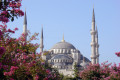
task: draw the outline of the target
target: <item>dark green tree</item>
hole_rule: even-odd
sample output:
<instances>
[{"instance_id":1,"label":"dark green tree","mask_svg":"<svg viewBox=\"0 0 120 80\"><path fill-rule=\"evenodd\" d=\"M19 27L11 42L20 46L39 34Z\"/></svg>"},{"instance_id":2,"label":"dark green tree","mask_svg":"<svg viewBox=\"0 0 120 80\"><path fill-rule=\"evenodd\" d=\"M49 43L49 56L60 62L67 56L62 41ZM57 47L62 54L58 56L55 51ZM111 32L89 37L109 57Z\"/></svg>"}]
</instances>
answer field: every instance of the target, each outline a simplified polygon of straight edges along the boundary
<instances>
[{"instance_id":1,"label":"dark green tree","mask_svg":"<svg viewBox=\"0 0 120 80\"><path fill-rule=\"evenodd\" d=\"M78 76L79 72L77 63L75 63L74 68L74 80L77 80L79 75Z\"/></svg>"}]
</instances>

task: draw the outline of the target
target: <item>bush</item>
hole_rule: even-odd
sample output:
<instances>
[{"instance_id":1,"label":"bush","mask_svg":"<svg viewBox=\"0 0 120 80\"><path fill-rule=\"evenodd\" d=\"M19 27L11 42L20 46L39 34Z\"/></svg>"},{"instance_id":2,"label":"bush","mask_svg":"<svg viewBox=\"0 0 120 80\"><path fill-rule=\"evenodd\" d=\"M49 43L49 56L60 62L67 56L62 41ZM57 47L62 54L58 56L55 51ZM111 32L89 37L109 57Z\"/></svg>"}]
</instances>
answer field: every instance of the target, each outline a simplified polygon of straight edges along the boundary
<instances>
[{"instance_id":1,"label":"bush","mask_svg":"<svg viewBox=\"0 0 120 80\"><path fill-rule=\"evenodd\" d=\"M117 66L116 64L112 65L111 64L107 64L107 62L104 63L100 64L102 65L98 64L94 64L96 65L89 64L91 65L87 66L87 68L81 72L80 73L80 77L84 80L120 80L120 64Z\"/></svg>"}]
</instances>

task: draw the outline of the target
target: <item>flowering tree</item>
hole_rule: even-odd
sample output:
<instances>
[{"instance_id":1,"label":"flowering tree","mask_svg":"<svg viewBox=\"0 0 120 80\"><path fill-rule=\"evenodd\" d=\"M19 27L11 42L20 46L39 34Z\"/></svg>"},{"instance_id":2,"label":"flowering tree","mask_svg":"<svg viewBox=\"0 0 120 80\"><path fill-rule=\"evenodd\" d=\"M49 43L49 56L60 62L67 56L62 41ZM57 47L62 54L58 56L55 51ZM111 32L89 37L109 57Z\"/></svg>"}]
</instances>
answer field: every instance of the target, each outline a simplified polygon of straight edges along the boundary
<instances>
[{"instance_id":1,"label":"flowering tree","mask_svg":"<svg viewBox=\"0 0 120 80\"><path fill-rule=\"evenodd\" d=\"M4 24L0 25L0 80L59 80L60 78L60 77L57 71L55 71L46 65L41 59L41 54L36 53L36 49L37 49L39 45L31 43L31 41L36 39L36 37L38 34L36 33L32 36L30 38L26 43L25 41L25 35L23 34L18 38L13 38L9 35L12 34L14 34L17 29L18 31L18 28L13 29L15 30L7 29L7 25L5 23L9 22L9 20L14 21L14 17L16 17L23 16L24 14L20 8L21 4L21 0L0 0L0 21Z\"/></svg>"},{"instance_id":2,"label":"flowering tree","mask_svg":"<svg viewBox=\"0 0 120 80\"><path fill-rule=\"evenodd\" d=\"M14 17L18 18L18 16L23 16L24 14L22 10L20 10L21 5L21 1L23 0L0 0L0 21L4 22L8 22L9 20L14 21Z\"/></svg>"},{"instance_id":3,"label":"flowering tree","mask_svg":"<svg viewBox=\"0 0 120 80\"><path fill-rule=\"evenodd\" d=\"M89 64L91 65L87 66L88 67L81 72L80 73L80 77L84 80L120 80L120 64L117 66L116 64L112 65L110 64L112 63L108 64L107 63L106 61L104 64L103 62L100 66L100 64L94 64L96 65Z\"/></svg>"}]
</instances>

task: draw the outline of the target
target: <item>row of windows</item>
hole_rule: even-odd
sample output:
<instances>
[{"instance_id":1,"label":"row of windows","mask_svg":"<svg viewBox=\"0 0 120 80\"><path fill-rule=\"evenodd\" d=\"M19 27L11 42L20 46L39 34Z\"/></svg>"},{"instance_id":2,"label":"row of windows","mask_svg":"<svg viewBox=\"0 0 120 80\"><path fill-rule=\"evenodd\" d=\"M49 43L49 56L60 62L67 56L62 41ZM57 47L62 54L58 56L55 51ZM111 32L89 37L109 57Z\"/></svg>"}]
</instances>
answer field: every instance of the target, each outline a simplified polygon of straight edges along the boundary
<instances>
[{"instance_id":1,"label":"row of windows","mask_svg":"<svg viewBox=\"0 0 120 80\"><path fill-rule=\"evenodd\" d=\"M64 49L55 49L54 48L53 53L69 53L77 50L74 49L70 49L72 50L66 49L68 50Z\"/></svg>"},{"instance_id":2,"label":"row of windows","mask_svg":"<svg viewBox=\"0 0 120 80\"><path fill-rule=\"evenodd\" d=\"M61 60L57 59L53 59L53 60L50 61L53 62L72 62L72 60L64 60L66 59L63 60L59 59Z\"/></svg>"},{"instance_id":3,"label":"row of windows","mask_svg":"<svg viewBox=\"0 0 120 80\"><path fill-rule=\"evenodd\" d=\"M53 66L53 68L65 69L71 69L73 67L63 66Z\"/></svg>"}]
</instances>

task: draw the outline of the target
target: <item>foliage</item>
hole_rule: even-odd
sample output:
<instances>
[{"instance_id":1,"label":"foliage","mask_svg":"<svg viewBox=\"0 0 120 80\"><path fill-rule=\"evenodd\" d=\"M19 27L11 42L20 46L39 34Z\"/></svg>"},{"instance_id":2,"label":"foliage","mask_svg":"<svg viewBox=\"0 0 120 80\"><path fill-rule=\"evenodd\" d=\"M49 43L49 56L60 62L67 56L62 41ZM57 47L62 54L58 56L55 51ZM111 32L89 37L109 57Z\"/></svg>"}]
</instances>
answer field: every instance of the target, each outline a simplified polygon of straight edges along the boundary
<instances>
[{"instance_id":1,"label":"foliage","mask_svg":"<svg viewBox=\"0 0 120 80\"><path fill-rule=\"evenodd\" d=\"M9 22L9 20L14 21L14 17L18 18L19 16L23 16L24 14L22 10L20 10L21 5L21 1L23 0L0 0L0 21L5 22Z\"/></svg>"},{"instance_id":2,"label":"foliage","mask_svg":"<svg viewBox=\"0 0 120 80\"><path fill-rule=\"evenodd\" d=\"M60 77L61 75L61 80L77 80L75 78L67 76L65 76L61 74Z\"/></svg>"},{"instance_id":3,"label":"foliage","mask_svg":"<svg viewBox=\"0 0 120 80\"><path fill-rule=\"evenodd\" d=\"M94 64L96 65L89 64L91 65L87 66L88 67L81 72L80 73L80 77L84 80L120 80L120 63L118 67L116 64L112 65L111 64L107 64L107 62L104 62L106 63L102 63L101 65L99 64Z\"/></svg>"},{"instance_id":4,"label":"foliage","mask_svg":"<svg viewBox=\"0 0 120 80\"><path fill-rule=\"evenodd\" d=\"M75 62L74 69L74 79L77 80L79 76L79 74L78 76L79 72L77 64Z\"/></svg>"},{"instance_id":5,"label":"foliage","mask_svg":"<svg viewBox=\"0 0 120 80\"><path fill-rule=\"evenodd\" d=\"M36 37L38 34L36 33L32 36L30 37L28 41L25 41L25 36L27 36L23 34L18 38L13 38L9 35L12 34L14 34L17 29L18 31L18 28L13 29L15 30L8 29L6 24L9 20L13 21L14 19L14 17L23 16L24 14L20 9L21 4L21 0L0 0L0 21L4 24L0 25L0 80L59 80L60 78L59 73L55 70L49 67L49 65L42 61L41 58L41 54L36 53L36 49L40 46L37 44L35 44L31 43L31 41L36 39Z\"/></svg>"},{"instance_id":6,"label":"foliage","mask_svg":"<svg viewBox=\"0 0 120 80\"><path fill-rule=\"evenodd\" d=\"M15 16L17 18L24 15L23 11L20 9L22 0L0 0L0 22L4 23L1 25L0 26L0 80L76 80L77 77L79 77L78 74L77 67L75 64L75 70L74 68L75 74L75 78L72 78L67 76L59 75L58 71L54 69L51 68L49 64L42 61L41 58L41 54L36 53L36 49L37 49L39 45L31 43L31 41L36 39L36 37L38 34L36 33L32 36L30 38L26 43L25 39L25 35L23 34L18 38L13 38L9 35L12 34L14 34L17 29L18 31L18 28L13 29L15 30L7 29L6 23L10 21L14 21ZM80 77L84 80L120 80L120 63L118 66L115 64L113 65L104 63L102 64L97 64L93 65L91 64L85 69L81 72L80 71ZM120 52L117 52L116 54L119 58L120 56ZM46 51L45 56L47 53Z\"/></svg>"},{"instance_id":7,"label":"foliage","mask_svg":"<svg viewBox=\"0 0 120 80\"><path fill-rule=\"evenodd\" d=\"M0 39L0 71L1 69L0 74L1 74L0 76L2 76L1 79L10 79L27 80L29 79L34 80L32 79L37 80L57 80L55 79L59 80L60 78L59 79L59 74L51 69L46 63L42 62L40 57L41 55L37 53L36 55L35 52L38 47L38 44L33 44L29 42L31 41L28 41L25 43L24 35L22 35L17 39L10 37L9 34L14 33L16 29L12 30L8 29L6 29L7 27L6 25L2 26L1 24L0 36L1 34ZM30 38L30 40L36 39L34 38Z\"/></svg>"}]
</instances>

